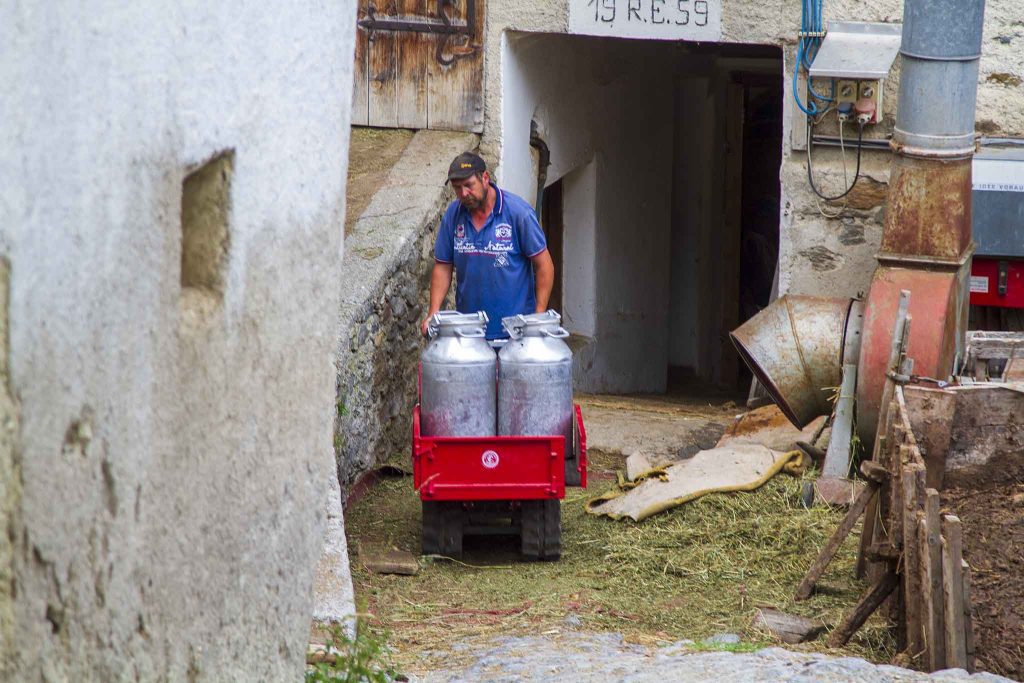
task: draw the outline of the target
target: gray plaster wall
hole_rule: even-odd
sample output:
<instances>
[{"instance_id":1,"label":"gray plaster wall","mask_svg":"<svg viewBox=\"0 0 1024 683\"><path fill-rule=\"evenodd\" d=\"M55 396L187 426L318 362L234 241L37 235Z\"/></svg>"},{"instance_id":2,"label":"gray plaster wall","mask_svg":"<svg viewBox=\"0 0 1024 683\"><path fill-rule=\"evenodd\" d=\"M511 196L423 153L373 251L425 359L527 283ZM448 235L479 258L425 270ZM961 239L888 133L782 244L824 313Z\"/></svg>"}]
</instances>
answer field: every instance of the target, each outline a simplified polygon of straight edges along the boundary
<instances>
[{"instance_id":1,"label":"gray plaster wall","mask_svg":"<svg viewBox=\"0 0 1024 683\"><path fill-rule=\"evenodd\" d=\"M428 310L434 239L443 211L453 197L446 184L448 165L461 152L477 148L477 135L436 131L418 131L347 236L340 310L340 340L336 358L337 390L335 441L339 481L346 488L360 475L392 455L410 451L412 409L416 398L419 353L424 344L419 325Z\"/></svg>"},{"instance_id":2,"label":"gray plaster wall","mask_svg":"<svg viewBox=\"0 0 1024 683\"><path fill-rule=\"evenodd\" d=\"M0 520L5 530L0 548L0 680L40 680L296 680L301 677L310 624L314 567L322 548L332 449L337 308L341 263L355 2L124 3L110 2L5 3L0 9L0 122L0 256L9 266L9 295L1 298L0 404L4 411L0 441ZM226 254L215 288L182 288L182 186L187 172L225 151L229 153Z\"/></svg>"},{"instance_id":3,"label":"gray plaster wall","mask_svg":"<svg viewBox=\"0 0 1024 683\"><path fill-rule=\"evenodd\" d=\"M658 87L665 73L644 67L656 63L672 68L672 46L662 43L629 43L585 37L507 33L503 85L509 95L501 114L505 128L529 134L531 119L537 122L538 131L554 150L547 178L552 183L564 177L565 253L561 277L565 291L565 324L569 332L596 340L594 355L585 348L577 357L576 388L583 391L664 391L668 356L667 341L672 178L672 90ZM528 145L504 147L502 181L507 189L534 202L536 177L531 171ZM593 203L589 213L580 205Z\"/></svg>"},{"instance_id":4,"label":"gray plaster wall","mask_svg":"<svg viewBox=\"0 0 1024 683\"><path fill-rule=\"evenodd\" d=\"M800 3L794 0L722 0L722 38L724 42L778 45L784 50L785 130L782 166L779 171L782 186L779 291L849 296L867 289L875 264L874 258L880 239L890 160L888 151L864 152L861 184L841 217L824 218L806 180L806 153L793 150L791 139L795 107L790 89L795 40L800 18ZM519 105L518 96L506 87L511 32L560 33L568 32L568 0L489 0L485 44L485 124L481 148L498 160L499 179L507 183L504 174L520 175L515 160L528 146L529 129L508 128L506 111ZM1024 25L1018 0L987 0L977 107L977 131L991 135L1024 136ZM826 4L826 20L902 22L902 2L895 0L838 0ZM823 185L831 190L842 187L843 173L839 150L816 150L815 166ZM898 58L885 88L883 122L869 131L868 136L882 137L892 131L900 67ZM562 63L552 58L551 71L558 71ZM650 64L650 72L661 72L661 64ZM936 106L941 106L941 94L936 94Z\"/></svg>"}]
</instances>

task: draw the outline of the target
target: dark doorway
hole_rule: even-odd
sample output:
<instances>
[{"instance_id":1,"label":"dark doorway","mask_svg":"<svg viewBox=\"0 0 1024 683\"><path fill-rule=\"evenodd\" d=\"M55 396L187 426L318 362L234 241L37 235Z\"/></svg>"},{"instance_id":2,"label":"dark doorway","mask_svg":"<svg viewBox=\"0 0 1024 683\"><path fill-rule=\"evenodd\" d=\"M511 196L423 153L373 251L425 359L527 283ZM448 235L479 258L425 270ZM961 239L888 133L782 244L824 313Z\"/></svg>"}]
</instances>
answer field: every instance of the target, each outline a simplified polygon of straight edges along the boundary
<instances>
[{"instance_id":1,"label":"dark doorway","mask_svg":"<svg viewBox=\"0 0 1024 683\"><path fill-rule=\"evenodd\" d=\"M783 139L783 72L780 52L775 48L737 46L727 49L718 45L684 60L675 82L675 112L672 228L668 382L670 390L697 382L731 390L746 390L752 378L731 344L729 333L771 302L779 247L780 179Z\"/></svg>"},{"instance_id":2,"label":"dark doorway","mask_svg":"<svg viewBox=\"0 0 1024 683\"><path fill-rule=\"evenodd\" d=\"M782 161L783 86L781 77L766 77L762 75L739 74L738 79L744 87L743 159L740 242L739 294L737 323L742 324L768 305L775 294L775 273L778 261L779 243L780 192L779 171ZM736 381L742 386L748 385L752 378L745 364L739 363Z\"/></svg>"},{"instance_id":3,"label":"dark doorway","mask_svg":"<svg viewBox=\"0 0 1024 683\"><path fill-rule=\"evenodd\" d=\"M564 265L563 252L564 221L563 214L563 187L562 180L560 179L544 189L542 200L541 215L541 224L545 234L549 251L555 266L555 277L548 307L562 313L562 286Z\"/></svg>"}]
</instances>

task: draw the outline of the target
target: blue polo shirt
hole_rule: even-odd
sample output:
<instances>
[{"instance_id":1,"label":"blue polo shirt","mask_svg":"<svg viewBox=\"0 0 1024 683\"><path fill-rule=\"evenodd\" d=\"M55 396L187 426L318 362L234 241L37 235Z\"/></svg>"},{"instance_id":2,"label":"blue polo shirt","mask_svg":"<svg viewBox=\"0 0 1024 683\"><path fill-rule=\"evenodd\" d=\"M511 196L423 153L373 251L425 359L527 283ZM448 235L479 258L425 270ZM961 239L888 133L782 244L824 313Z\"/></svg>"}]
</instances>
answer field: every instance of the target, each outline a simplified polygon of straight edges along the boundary
<instances>
[{"instance_id":1,"label":"blue polo shirt","mask_svg":"<svg viewBox=\"0 0 1024 683\"><path fill-rule=\"evenodd\" d=\"M450 204L442 219L435 245L435 258L438 262L454 264L456 276L456 310L469 314L483 309L488 315L487 339L507 337L501 325L501 318L514 315L534 313L536 304L533 271L530 258L546 250L546 240L533 208L522 198L502 190L492 183L496 193L495 205L485 224L479 231L475 229L468 211L456 200Z\"/></svg>"}]
</instances>

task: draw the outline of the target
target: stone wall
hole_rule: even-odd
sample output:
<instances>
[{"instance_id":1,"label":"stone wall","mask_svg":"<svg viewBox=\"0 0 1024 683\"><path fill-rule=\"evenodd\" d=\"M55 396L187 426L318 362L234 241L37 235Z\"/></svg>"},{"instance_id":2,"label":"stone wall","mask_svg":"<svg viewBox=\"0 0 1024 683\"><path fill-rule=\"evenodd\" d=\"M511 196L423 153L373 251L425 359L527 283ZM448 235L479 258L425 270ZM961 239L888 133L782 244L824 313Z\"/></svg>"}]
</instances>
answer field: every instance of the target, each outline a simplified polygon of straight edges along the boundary
<instances>
[{"instance_id":1,"label":"stone wall","mask_svg":"<svg viewBox=\"0 0 1024 683\"><path fill-rule=\"evenodd\" d=\"M342 292L340 347L337 356L337 410L335 442L339 479L345 488L361 474L396 453L409 452L412 409L415 402L419 354L424 345L419 325L427 309L434 239L442 212L452 198L445 184L448 165L457 154L475 147L477 138L472 134L420 131L411 141L347 237Z\"/></svg>"},{"instance_id":2,"label":"stone wall","mask_svg":"<svg viewBox=\"0 0 1024 683\"><path fill-rule=\"evenodd\" d=\"M0 681L300 680L310 628L314 566L322 548L332 456L337 297L340 278L355 11L353 0L333 4L288 2L134 3L106 0L88 5L60 0L47 3L5 3L0 9L0 111L4 143L0 147L0 419Z\"/></svg>"}]
</instances>

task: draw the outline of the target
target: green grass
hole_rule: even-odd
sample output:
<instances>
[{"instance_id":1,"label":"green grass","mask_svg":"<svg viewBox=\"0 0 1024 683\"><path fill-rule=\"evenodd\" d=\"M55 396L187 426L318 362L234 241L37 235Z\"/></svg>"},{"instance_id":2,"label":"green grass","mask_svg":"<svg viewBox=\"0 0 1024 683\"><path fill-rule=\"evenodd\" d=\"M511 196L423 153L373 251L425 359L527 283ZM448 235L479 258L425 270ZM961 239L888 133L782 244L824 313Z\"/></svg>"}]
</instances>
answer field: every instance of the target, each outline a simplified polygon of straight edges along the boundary
<instances>
[{"instance_id":1,"label":"green grass","mask_svg":"<svg viewBox=\"0 0 1024 683\"><path fill-rule=\"evenodd\" d=\"M361 611L369 612L372 623L389 631L398 664L424 667L450 643L464 638L533 634L563 630L567 614L577 615L584 630L621 632L632 642L654 644L687 638L697 641L723 631L744 635L743 647L759 647L771 640L766 634L749 631L755 608L765 605L834 625L853 606L864 586L854 578L857 532L847 540L819 584L819 592L808 601L794 602L792 595L800 579L841 519L842 512L825 508L804 509L799 500L802 479L780 474L754 493L714 494L638 523L614 521L584 513L585 500L608 489L614 482L600 480L585 493L573 488L563 504L563 557L556 563L521 563L514 538L469 539L460 562L422 558L420 573L412 577L369 574L357 558L360 550L395 548L419 553L420 503L410 478L386 479L348 511L346 526L354 556L353 575ZM886 624L877 617L868 623L841 652L888 662L895 647ZM622 461L595 453L591 473L615 469ZM794 649L827 651L824 638Z\"/></svg>"},{"instance_id":2,"label":"green grass","mask_svg":"<svg viewBox=\"0 0 1024 683\"><path fill-rule=\"evenodd\" d=\"M322 662L308 666L305 675L305 683L389 683L395 678L395 671L391 662L391 651L386 642L386 637L373 631L365 624L359 624L355 638L349 637L340 626L334 626L327 635L326 642L320 653L332 656L332 661Z\"/></svg>"}]
</instances>

